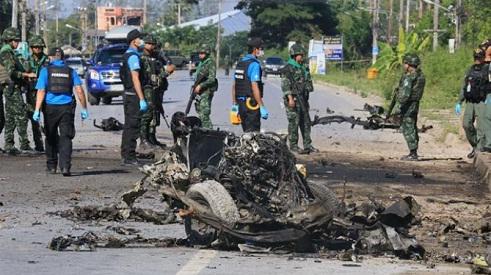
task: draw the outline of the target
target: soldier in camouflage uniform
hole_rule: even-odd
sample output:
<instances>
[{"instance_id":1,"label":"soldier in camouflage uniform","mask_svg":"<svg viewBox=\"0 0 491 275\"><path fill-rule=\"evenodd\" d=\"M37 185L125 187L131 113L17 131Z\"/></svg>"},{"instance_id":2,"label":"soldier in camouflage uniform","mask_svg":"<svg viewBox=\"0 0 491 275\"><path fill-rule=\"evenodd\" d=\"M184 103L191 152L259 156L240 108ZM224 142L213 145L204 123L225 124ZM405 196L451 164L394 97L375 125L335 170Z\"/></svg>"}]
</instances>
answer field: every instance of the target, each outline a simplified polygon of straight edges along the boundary
<instances>
[{"instance_id":1,"label":"soldier in camouflage uniform","mask_svg":"<svg viewBox=\"0 0 491 275\"><path fill-rule=\"evenodd\" d=\"M168 64L167 58L165 57L165 53L160 49L161 45L157 44L157 48L153 52L153 56L156 60L155 68L157 73L158 77L157 85L154 91L154 103L155 109L154 113L153 118L150 124L148 139L151 144L159 146L165 146L157 140L156 135L156 130L157 126L160 126L160 117L162 112L162 116L164 111L162 104L163 104L163 98L164 94L168 87L168 82L167 78L174 72L175 68L174 64Z\"/></svg>"},{"instance_id":2,"label":"soldier in camouflage uniform","mask_svg":"<svg viewBox=\"0 0 491 275\"><path fill-rule=\"evenodd\" d=\"M418 160L418 154L417 154L419 139L417 127L417 119L420 101L423 95L425 84L425 78L423 73L419 67L421 62L419 57L415 54L407 54L404 58L404 72L399 83L399 87L397 90L396 99L399 106L401 121L401 130L406 141L410 151L409 155L402 157L401 160L412 160L410 161Z\"/></svg>"},{"instance_id":3,"label":"soldier in camouflage uniform","mask_svg":"<svg viewBox=\"0 0 491 275\"><path fill-rule=\"evenodd\" d=\"M42 67L47 66L49 62L47 55L43 52L45 45L45 43L41 36L37 35L33 35L30 40L29 43L32 53L28 61L28 71L35 73L38 78L39 74ZM44 148L42 140L42 136L39 123L33 120L32 117L34 110L36 102L36 96L35 81L29 81L27 89L26 98L27 107L28 111L28 118L30 118L33 134L33 138L35 146L35 150L39 152L43 152Z\"/></svg>"},{"instance_id":4,"label":"soldier in camouflage uniform","mask_svg":"<svg viewBox=\"0 0 491 275\"><path fill-rule=\"evenodd\" d=\"M300 44L294 44L290 49L290 58L282 73L282 88L284 96L284 102L288 123L288 134L290 149L292 152L305 153L317 152L318 150L312 146L311 133L311 128L309 114L309 93L313 91L313 85L310 73L307 67L303 63L303 59L305 54L305 50ZM300 152L298 145L298 133L299 129L302 135L304 149ZM300 105L300 99L304 104Z\"/></svg>"},{"instance_id":5,"label":"soldier in camouflage uniform","mask_svg":"<svg viewBox=\"0 0 491 275\"><path fill-rule=\"evenodd\" d=\"M155 146L149 142L149 138L150 130L152 127L151 123L155 116L155 90L158 84L158 77L159 77L156 66L157 66L157 60L154 56L154 52L157 42L154 36L150 34L144 34L142 38L145 42L143 53L141 57L143 78L142 85L145 98L148 104L148 110L141 115L140 128L140 149L144 151L155 148Z\"/></svg>"},{"instance_id":6,"label":"soldier in camouflage uniform","mask_svg":"<svg viewBox=\"0 0 491 275\"><path fill-rule=\"evenodd\" d=\"M194 92L200 96L196 98L195 107L200 119L201 119L203 128L213 129L213 126L210 118L211 110L211 106L214 93L218 88L218 82L216 79L216 66L214 61L211 57L211 50L208 46L204 45L199 49L199 55L200 61L196 70L196 74Z\"/></svg>"},{"instance_id":7,"label":"soldier in camouflage uniform","mask_svg":"<svg viewBox=\"0 0 491 275\"><path fill-rule=\"evenodd\" d=\"M19 60L16 56L14 50L18 45L20 41L20 33L18 29L12 28L6 28L1 36L5 43L0 50L0 62L10 74L10 78L9 83L3 86L5 101L6 122L5 123L5 150L10 154L15 154L19 152L14 146L14 132L16 128L19 135L20 145L20 149L24 151L28 151L32 150L29 145L29 141L27 137L27 125L26 106L23 99L21 91L21 86L30 78L35 78L37 74L25 72L23 67Z\"/></svg>"}]
</instances>

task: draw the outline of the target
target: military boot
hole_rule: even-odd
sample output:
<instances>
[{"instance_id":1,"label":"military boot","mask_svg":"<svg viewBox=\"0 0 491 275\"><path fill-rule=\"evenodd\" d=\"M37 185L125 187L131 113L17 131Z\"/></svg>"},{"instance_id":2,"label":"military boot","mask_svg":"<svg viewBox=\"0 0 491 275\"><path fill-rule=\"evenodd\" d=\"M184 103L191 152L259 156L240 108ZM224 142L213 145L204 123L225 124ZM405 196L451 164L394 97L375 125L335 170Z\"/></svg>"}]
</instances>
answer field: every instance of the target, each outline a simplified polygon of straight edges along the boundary
<instances>
[{"instance_id":1,"label":"military boot","mask_svg":"<svg viewBox=\"0 0 491 275\"><path fill-rule=\"evenodd\" d=\"M139 151L142 151L140 152L145 153L149 151L153 150L157 148L158 147L152 144L151 144L146 136L141 136L140 139Z\"/></svg>"},{"instance_id":2,"label":"military boot","mask_svg":"<svg viewBox=\"0 0 491 275\"><path fill-rule=\"evenodd\" d=\"M467 156L467 158L471 159L475 157L476 152L476 148L474 146L472 150Z\"/></svg>"},{"instance_id":3,"label":"military boot","mask_svg":"<svg viewBox=\"0 0 491 275\"><path fill-rule=\"evenodd\" d=\"M305 154L316 153L321 152L318 149L313 146L308 146L310 147L304 148L303 153Z\"/></svg>"},{"instance_id":4,"label":"military boot","mask_svg":"<svg viewBox=\"0 0 491 275\"><path fill-rule=\"evenodd\" d=\"M161 147L166 147L166 145L159 142L157 138L156 137L155 133L150 133L148 139L149 142L153 145L155 145Z\"/></svg>"},{"instance_id":5,"label":"military boot","mask_svg":"<svg viewBox=\"0 0 491 275\"><path fill-rule=\"evenodd\" d=\"M417 150L411 150L409 154L407 156L403 156L401 159L401 160L406 161L418 161L418 159Z\"/></svg>"},{"instance_id":6,"label":"military boot","mask_svg":"<svg viewBox=\"0 0 491 275\"><path fill-rule=\"evenodd\" d=\"M294 153L301 153L301 152L300 148L296 145L290 145L290 151Z\"/></svg>"},{"instance_id":7,"label":"military boot","mask_svg":"<svg viewBox=\"0 0 491 275\"><path fill-rule=\"evenodd\" d=\"M44 148L43 143L41 140L35 140L35 146L34 150L37 152L41 153L44 152Z\"/></svg>"}]
</instances>

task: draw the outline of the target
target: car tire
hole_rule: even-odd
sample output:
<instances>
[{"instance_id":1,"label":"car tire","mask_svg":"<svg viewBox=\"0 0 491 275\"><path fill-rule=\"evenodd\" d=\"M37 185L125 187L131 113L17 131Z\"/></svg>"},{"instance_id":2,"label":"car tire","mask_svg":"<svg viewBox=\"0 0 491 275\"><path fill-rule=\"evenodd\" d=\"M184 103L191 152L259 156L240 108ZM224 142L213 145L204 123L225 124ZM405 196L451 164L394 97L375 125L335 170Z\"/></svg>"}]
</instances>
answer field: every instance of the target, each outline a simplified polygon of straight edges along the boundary
<instances>
[{"instance_id":1,"label":"car tire","mask_svg":"<svg viewBox=\"0 0 491 275\"><path fill-rule=\"evenodd\" d=\"M102 100L105 105L110 105L112 102L112 97L110 96L105 96L107 97L103 97Z\"/></svg>"},{"instance_id":2,"label":"car tire","mask_svg":"<svg viewBox=\"0 0 491 275\"><path fill-rule=\"evenodd\" d=\"M315 198L321 201L324 208L328 210L332 216L332 217L336 217L341 210L341 203L337 198L335 193L328 187L324 184L316 182L308 182L307 184Z\"/></svg>"},{"instance_id":3,"label":"car tire","mask_svg":"<svg viewBox=\"0 0 491 275\"><path fill-rule=\"evenodd\" d=\"M89 104L92 105L99 105L100 103L100 97L94 95L89 92L87 94Z\"/></svg>"},{"instance_id":4,"label":"car tire","mask_svg":"<svg viewBox=\"0 0 491 275\"><path fill-rule=\"evenodd\" d=\"M207 208L228 226L232 227L239 219L239 213L236 205L233 199L226 189L218 182L213 180L208 180L203 182L198 183L191 186L186 193L187 196ZM214 228L196 219L186 217L184 221L186 234L191 245L199 245L208 246L218 238L219 232Z\"/></svg>"},{"instance_id":5,"label":"car tire","mask_svg":"<svg viewBox=\"0 0 491 275\"><path fill-rule=\"evenodd\" d=\"M187 62L182 62L180 68L181 66L181 70L182 69L186 68Z\"/></svg>"}]
</instances>

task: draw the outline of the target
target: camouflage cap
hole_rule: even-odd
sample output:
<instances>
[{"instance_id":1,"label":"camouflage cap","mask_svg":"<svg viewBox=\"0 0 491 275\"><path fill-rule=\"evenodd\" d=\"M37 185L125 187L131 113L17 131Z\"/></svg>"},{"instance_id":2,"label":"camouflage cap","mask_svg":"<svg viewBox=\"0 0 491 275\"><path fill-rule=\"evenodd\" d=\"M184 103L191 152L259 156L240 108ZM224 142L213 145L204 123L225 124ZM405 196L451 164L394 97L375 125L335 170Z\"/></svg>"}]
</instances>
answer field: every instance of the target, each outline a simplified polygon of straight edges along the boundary
<instances>
[{"instance_id":1,"label":"camouflage cap","mask_svg":"<svg viewBox=\"0 0 491 275\"><path fill-rule=\"evenodd\" d=\"M19 40L21 39L20 31L19 30L15 28L10 27L8 28L7 28L3 31L2 38L4 41Z\"/></svg>"},{"instance_id":2,"label":"camouflage cap","mask_svg":"<svg viewBox=\"0 0 491 275\"><path fill-rule=\"evenodd\" d=\"M421 61L418 55L413 53L410 53L405 55L403 61L404 63L412 66L417 67L421 64Z\"/></svg>"},{"instance_id":3,"label":"camouflage cap","mask_svg":"<svg viewBox=\"0 0 491 275\"><path fill-rule=\"evenodd\" d=\"M290 48L289 52L290 56L303 55L305 55L306 52L302 45L295 43Z\"/></svg>"},{"instance_id":4,"label":"camouflage cap","mask_svg":"<svg viewBox=\"0 0 491 275\"><path fill-rule=\"evenodd\" d=\"M155 36L155 35L149 33L145 33L143 34L142 35L142 39L143 39L145 43L152 44L157 44L157 40Z\"/></svg>"},{"instance_id":5,"label":"camouflage cap","mask_svg":"<svg viewBox=\"0 0 491 275\"><path fill-rule=\"evenodd\" d=\"M29 43L30 47L46 47L45 43L43 39L40 35L34 35L29 39Z\"/></svg>"},{"instance_id":6,"label":"camouflage cap","mask_svg":"<svg viewBox=\"0 0 491 275\"><path fill-rule=\"evenodd\" d=\"M209 47L207 44L203 44L199 47L198 52L200 53L204 53L208 55L212 52L211 51L210 45Z\"/></svg>"},{"instance_id":7,"label":"camouflage cap","mask_svg":"<svg viewBox=\"0 0 491 275\"><path fill-rule=\"evenodd\" d=\"M485 56L486 55L485 50L482 49L482 48L478 48L474 50L473 56L475 60L484 60Z\"/></svg>"},{"instance_id":8,"label":"camouflage cap","mask_svg":"<svg viewBox=\"0 0 491 275\"><path fill-rule=\"evenodd\" d=\"M483 50L484 51L486 51L489 46L490 48L491 44L491 39L487 39L485 40L481 43L479 44L479 48Z\"/></svg>"}]
</instances>

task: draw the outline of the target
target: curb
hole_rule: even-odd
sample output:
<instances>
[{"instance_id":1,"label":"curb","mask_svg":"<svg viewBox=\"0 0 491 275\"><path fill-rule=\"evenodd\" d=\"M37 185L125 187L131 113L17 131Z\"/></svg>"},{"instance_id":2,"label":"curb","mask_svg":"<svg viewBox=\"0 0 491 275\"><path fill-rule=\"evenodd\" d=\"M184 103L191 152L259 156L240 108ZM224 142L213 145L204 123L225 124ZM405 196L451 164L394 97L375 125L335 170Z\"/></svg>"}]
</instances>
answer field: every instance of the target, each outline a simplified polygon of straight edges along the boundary
<instances>
[{"instance_id":1,"label":"curb","mask_svg":"<svg viewBox=\"0 0 491 275\"><path fill-rule=\"evenodd\" d=\"M491 154L487 154L479 152L474 159L473 164L474 169L476 174L478 178L477 179L480 183L484 183L485 184L489 187L491 187L491 175L490 171L491 165Z\"/></svg>"}]
</instances>

